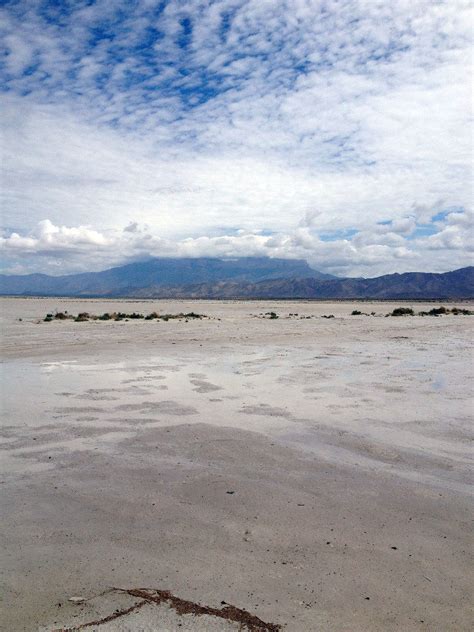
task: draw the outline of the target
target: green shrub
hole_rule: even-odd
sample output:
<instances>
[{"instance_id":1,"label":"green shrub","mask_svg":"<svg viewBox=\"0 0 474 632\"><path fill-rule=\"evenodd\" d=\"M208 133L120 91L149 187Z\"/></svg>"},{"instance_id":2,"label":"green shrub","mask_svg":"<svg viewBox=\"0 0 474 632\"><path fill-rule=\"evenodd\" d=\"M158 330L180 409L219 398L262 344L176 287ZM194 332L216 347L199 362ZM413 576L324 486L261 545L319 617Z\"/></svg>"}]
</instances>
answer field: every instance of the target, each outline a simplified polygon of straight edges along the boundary
<instances>
[{"instance_id":1,"label":"green shrub","mask_svg":"<svg viewBox=\"0 0 474 632\"><path fill-rule=\"evenodd\" d=\"M413 316L414 312L412 308L400 307L395 309L391 312L390 316L396 316L394 317L400 316L404 316L409 315Z\"/></svg>"},{"instance_id":2,"label":"green shrub","mask_svg":"<svg viewBox=\"0 0 474 632\"><path fill-rule=\"evenodd\" d=\"M448 314L452 311L442 306L438 308L432 308L431 310L427 311L421 311L417 314L420 316L436 316Z\"/></svg>"},{"instance_id":3,"label":"green shrub","mask_svg":"<svg viewBox=\"0 0 474 632\"><path fill-rule=\"evenodd\" d=\"M83 313L79 313L77 317L75 318L75 322L86 322L88 321L90 317L89 313L85 312L81 312Z\"/></svg>"}]
</instances>

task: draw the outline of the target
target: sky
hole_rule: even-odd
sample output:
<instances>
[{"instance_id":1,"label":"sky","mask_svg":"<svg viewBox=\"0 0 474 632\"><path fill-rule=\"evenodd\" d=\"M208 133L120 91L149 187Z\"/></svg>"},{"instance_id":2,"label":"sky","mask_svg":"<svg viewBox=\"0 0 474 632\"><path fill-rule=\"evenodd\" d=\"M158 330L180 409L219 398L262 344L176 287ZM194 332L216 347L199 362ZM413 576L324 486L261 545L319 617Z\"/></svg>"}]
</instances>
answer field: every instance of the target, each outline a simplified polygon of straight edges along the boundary
<instances>
[{"instance_id":1,"label":"sky","mask_svg":"<svg viewBox=\"0 0 474 632\"><path fill-rule=\"evenodd\" d=\"M263 256L306 259L314 268L340 276L371 276L404 271L445 271L473 264L472 8L470 0L92 0L1 0L0 9L1 166L1 272L20 274L39 272L56 275L105 268L154 256Z\"/></svg>"}]
</instances>

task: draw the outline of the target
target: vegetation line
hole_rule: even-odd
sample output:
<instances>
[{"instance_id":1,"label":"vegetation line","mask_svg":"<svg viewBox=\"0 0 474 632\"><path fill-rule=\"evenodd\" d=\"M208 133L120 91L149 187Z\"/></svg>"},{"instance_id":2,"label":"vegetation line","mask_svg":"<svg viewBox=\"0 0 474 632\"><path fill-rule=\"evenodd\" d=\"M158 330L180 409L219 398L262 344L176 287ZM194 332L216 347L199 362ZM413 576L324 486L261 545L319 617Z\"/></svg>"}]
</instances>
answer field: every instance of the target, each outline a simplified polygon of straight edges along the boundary
<instances>
[{"instance_id":1,"label":"vegetation line","mask_svg":"<svg viewBox=\"0 0 474 632\"><path fill-rule=\"evenodd\" d=\"M54 320L72 320L76 322L85 322L98 320L103 321L107 321L111 320L118 321L138 320L142 319L147 321L154 320L160 320L167 321L173 319L183 319L187 320L208 318L207 316L193 312L173 314L160 314L153 312L147 315L135 312L130 313L116 312L109 313L107 312L100 315L96 315L86 312L82 312L75 316L66 311L62 312L48 313L44 319L44 322L50 322Z\"/></svg>"}]
</instances>

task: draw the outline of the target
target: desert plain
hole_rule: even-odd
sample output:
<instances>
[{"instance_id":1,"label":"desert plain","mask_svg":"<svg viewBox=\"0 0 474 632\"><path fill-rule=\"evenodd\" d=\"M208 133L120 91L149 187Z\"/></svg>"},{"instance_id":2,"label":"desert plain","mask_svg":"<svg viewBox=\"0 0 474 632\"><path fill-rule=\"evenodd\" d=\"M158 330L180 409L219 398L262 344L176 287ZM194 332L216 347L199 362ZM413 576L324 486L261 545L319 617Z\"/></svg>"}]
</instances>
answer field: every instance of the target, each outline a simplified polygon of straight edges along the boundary
<instances>
[{"instance_id":1,"label":"desert plain","mask_svg":"<svg viewBox=\"0 0 474 632\"><path fill-rule=\"evenodd\" d=\"M472 476L472 336L474 316L383 317L402 303L273 301L112 301L50 298L1 300L2 387L1 532L2 629L7 631L40 630L156 631L195 630L283 630L288 632L465 631L472 629ZM42 321L47 312L198 312L207 318L160 321ZM405 303L418 311L440 304ZM353 309L376 315L351 316Z\"/></svg>"}]
</instances>

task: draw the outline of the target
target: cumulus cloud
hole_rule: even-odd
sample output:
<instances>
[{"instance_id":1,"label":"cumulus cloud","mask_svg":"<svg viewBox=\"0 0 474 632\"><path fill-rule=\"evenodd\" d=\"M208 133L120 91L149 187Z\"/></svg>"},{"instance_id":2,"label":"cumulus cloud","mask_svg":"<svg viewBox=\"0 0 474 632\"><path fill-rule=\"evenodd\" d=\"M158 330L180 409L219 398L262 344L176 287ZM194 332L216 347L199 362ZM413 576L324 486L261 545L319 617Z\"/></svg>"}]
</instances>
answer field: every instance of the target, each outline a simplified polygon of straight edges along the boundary
<instances>
[{"instance_id":1,"label":"cumulus cloud","mask_svg":"<svg viewBox=\"0 0 474 632\"><path fill-rule=\"evenodd\" d=\"M409 231L380 233L381 226L377 224L363 231L353 233L350 237L335 234L327 241L327 236L299 223L291 231L268 234L261 231L237 230L231 234L205 235L180 239L168 239L157 234L148 226L132 222L120 230L112 230L102 233L87 226L70 227L56 226L49 220L41 221L36 228L22 236L15 232L0 237L0 248L11 267L10 272L22 272L21 262L27 260L27 270L39 271L44 269L44 258L48 260L54 273L61 274L78 270L98 270L122 263L154 257L232 257L261 256L306 259L314 268L342 276L372 276L392 272L395 266L398 271L443 271L467 264L466 252L473 252L472 214L465 212L448 213L438 224L437 233L414 239L418 226Z\"/></svg>"},{"instance_id":2,"label":"cumulus cloud","mask_svg":"<svg viewBox=\"0 0 474 632\"><path fill-rule=\"evenodd\" d=\"M472 205L471 97L468 78L471 74L471 8L469 0L399 0L395 3L357 0L328 3L321 0L251 0L85 1L70 3L18 0L1 5L0 21L5 51L0 76L3 93L2 222L23 230L5 232L4 251L10 259L30 244L24 270L56 265L60 251L67 269L84 269L86 251L92 267L121 259L162 252L269 253L306 257L325 270L354 274L419 268L447 269L470 262L469 226L465 209ZM37 226L47 217L52 223Z\"/></svg>"}]
</instances>

